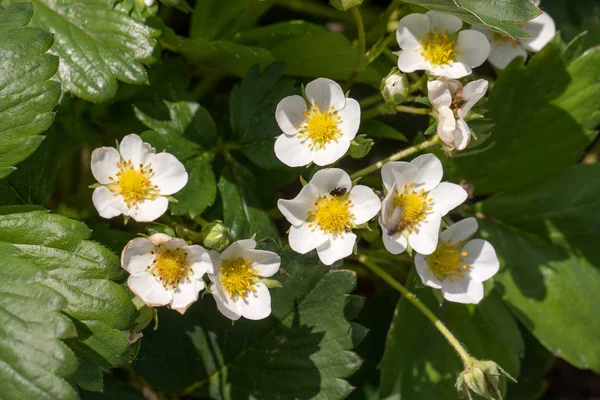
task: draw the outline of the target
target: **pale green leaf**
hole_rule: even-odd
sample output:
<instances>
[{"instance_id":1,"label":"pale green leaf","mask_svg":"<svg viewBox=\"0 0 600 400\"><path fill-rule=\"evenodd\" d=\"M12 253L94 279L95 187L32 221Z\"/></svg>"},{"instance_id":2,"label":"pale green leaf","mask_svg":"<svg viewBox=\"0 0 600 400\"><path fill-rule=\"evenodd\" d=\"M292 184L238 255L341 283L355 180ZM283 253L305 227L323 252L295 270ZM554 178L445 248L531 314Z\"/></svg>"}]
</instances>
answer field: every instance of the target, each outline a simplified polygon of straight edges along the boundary
<instances>
[{"instance_id":1,"label":"pale green leaf","mask_svg":"<svg viewBox=\"0 0 600 400\"><path fill-rule=\"evenodd\" d=\"M4 9L0 8L0 122L0 178L5 177L13 171L16 164L22 161L34 152L43 139L38 134L46 130L53 122L54 116L51 110L56 106L61 92L59 83L49 79L56 73L58 66L58 58L46 53L53 42L52 35L44 30L24 27L32 17L32 7L30 3L18 3Z\"/></svg>"}]
</instances>

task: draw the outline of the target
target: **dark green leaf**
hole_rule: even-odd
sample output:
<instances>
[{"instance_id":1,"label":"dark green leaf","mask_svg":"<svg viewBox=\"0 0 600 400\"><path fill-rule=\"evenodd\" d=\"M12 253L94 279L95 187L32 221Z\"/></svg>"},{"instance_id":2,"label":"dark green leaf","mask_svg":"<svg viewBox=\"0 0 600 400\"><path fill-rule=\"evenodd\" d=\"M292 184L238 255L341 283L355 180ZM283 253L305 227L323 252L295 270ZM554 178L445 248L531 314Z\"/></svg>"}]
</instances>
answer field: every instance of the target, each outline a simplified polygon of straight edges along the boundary
<instances>
[{"instance_id":1,"label":"dark green leaf","mask_svg":"<svg viewBox=\"0 0 600 400\"><path fill-rule=\"evenodd\" d=\"M455 382L463 367L460 358L437 329L413 304L401 298L388 335L386 351L381 366L381 398L432 399L458 400L459 396L455 388ZM446 302L440 307L430 288L424 288L415 293L447 326L472 355L477 359L492 360L512 375L518 376L520 355L523 349L523 342L516 321L497 295L493 292L489 294L477 305L468 305Z\"/></svg>"},{"instance_id":2,"label":"dark green leaf","mask_svg":"<svg viewBox=\"0 0 600 400\"><path fill-rule=\"evenodd\" d=\"M273 2L272 0L264 0L260 1L252 0L230 0L226 1L216 0L205 0L197 2L192 16L190 37L195 38L199 37L210 40L222 38L233 38L236 32L247 29L254 25L263 13L264 14L270 8Z\"/></svg>"},{"instance_id":3,"label":"dark green leaf","mask_svg":"<svg viewBox=\"0 0 600 400\"><path fill-rule=\"evenodd\" d=\"M419 5L429 9L457 16L469 24L476 25L488 29L495 30L515 38L526 38L530 36L515 22L523 22L534 18L539 15L540 11L530 0L496 0L493 2L483 2L480 0L406 0L406 2Z\"/></svg>"},{"instance_id":4,"label":"dark green leaf","mask_svg":"<svg viewBox=\"0 0 600 400\"><path fill-rule=\"evenodd\" d=\"M17 3L5 9L0 8L0 122L0 178L5 177L13 171L16 164L22 161L34 152L43 139L38 134L44 131L52 124L54 116L51 110L56 106L61 92L59 82L48 80L56 73L58 66L58 58L45 53L53 43L52 35L41 29L25 28L32 15L32 7L30 3Z\"/></svg>"},{"instance_id":5,"label":"dark green leaf","mask_svg":"<svg viewBox=\"0 0 600 400\"><path fill-rule=\"evenodd\" d=\"M365 133L370 137L376 137L395 140L399 141L408 142L406 136L393 127L377 120L370 119L361 123L360 131Z\"/></svg>"},{"instance_id":6,"label":"dark green leaf","mask_svg":"<svg viewBox=\"0 0 600 400\"><path fill-rule=\"evenodd\" d=\"M131 386L109 374L105 374L104 379L104 387L102 393L98 393L82 391L81 396L82 400L143 400L147 398L142 395L143 394Z\"/></svg>"},{"instance_id":7,"label":"dark green leaf","mask_svg":"<svg viewBox=\"0 0 600 400\"><path fill-rule=\"evenodd\" d=\"M143 18L134 13L130 14L113 6L114 1L100 0L33 0L34 12L32 23L53 33L56 37L51 51L61 57L59 75L63 83L63 90L71 92L77 96L89 101L98 102L108 101L115 96L118 85L117 80L129 83L140 84L147 83L147 76L144 66L156 61L159 47L156 39L162 32L145 24Z\"/></svg>"},{"instance_id":8,"label":"dark green leaf","mask_svg":"<svg viewBox=\"0 0 600 400\"><path fill-rule=\"evenodd\" d=\"M486 106L489 110L486 115L495 126L485 146L491 146L489 150L455 160L458 170L455 179L464 178L475 185L475 193L482 194L510 190L541 180L574 163L581 157L583 151L596 135L594 129L600 122L600 104L597 100L600 96L600 49L592 49L569 65L565 66L558 41L553 41L530 61L526 68L518 61L514 61L499 78Z\"/></svg>"},{"instance_id":9,"label":"dark green leaf","mask_svg":"<svg viewBox=\"0 0 600 400\"><path fill-rule=\"evenodd\" d=\"M600 322L596 317L596 305L600 300L600 272L597 267L600 263L600 258L597 248L597 235L600 219L597 210L600 205L600 192L596 183L600 175L600 164L575 166L563 171L550 181L541 183L523 192L501 195L480 204L478 208L488 218L482 222L483 229L499 254L503 268L496 278L497 284L503 297L513 308L521 321L548 350L579 368L591 368L600 372Z\"/></svg>"},{"instance_id":10,"label":"dark green leaf","mask_svg":"<svg viewBox=\"0 0 600 400\"><path fill-rule=\"evenodd\" d=\"M279 233L267 211L259 203L256 191L256 184L254 175L246 167L234 161L225 166L222 172L218 183L218 187L223 206L224 222L231 230L236 239L244 239L256 235L257 239L261 239L266 237L275 238L279 238Z\"/></svg>"},{"instance_id":11,"label":"dark green leaf","mask_svg":"<svg viewBox=\"0 0 600 400\"><path fill-rule=\"evenodd\" d=\"M274 59L285 63L284 73L291 76L312 77L328 77L332 79L343 80L348 78L359 58L359 52L346 37L328 30L323 27L303 21L290 21L257 28L240 33L236 38L238 42L246 45L266 48ZM370 84L378 89L383 75L371 66L367 66L358 76L357 81Z\"/></svg>"},{"instance_id":12,"label":"dark green leaf","mask_svg":"<svg viewBox=\"0 0 600 400\"><path fill-rule=\"evenodd\" d=\"M97 380L99 368L108 368L120 366L128 361L130 348L127 338L121 331L129 329L135 317L135 310L128 294L115 280L124 280L126 273L121 269L118 256L96 243L87 240L91 231L83 224L60 216L49 214L43 211L10 213L0 216L0 241L12 244L21 251L21 257L45 272L45 277L38 282L44 286L51 289L64 296L68 304L64 311L73 321L77 332L77 337L66 340L67 345L72 349L80 360L80 368L74 376L75 380L84 387L97 389L100 384Z\"/></svg>"},{"instance_id":13,"label":"dark green leaf","mask_svg":"<svg viewBox=\"0 0 600 400\"><path fill-rule=\"evenodd\" d=\"M187 0L160 0L161 2L162 3L168 6L174 7L182 11L187 13L192 12L192 9L187 2Z\"/></svg>"},{"instance_id":14,"label":"dark green leaf","mask_svg":"<svg viewBox=\"0 0 600 400\"><path fill-rule=\"evenodd\" d=\"M135 370L158 390L179 395L183 391L218 399L254 398L265 399L300 398L343 399L351 392L351 386L343 378L350 376L360 366L360 358L350 350L353 345L352 335L353 327L343 318L347 295L355 286L355 277L350 271L330 269L317 262L316 254L300 256L288 248L282 253L282 268L277 278L283 284L282 288L272 289L272 315L261 321L240 320L233 324L216 310L212 296L206 296L189 310L183 318L168 310L160 311L161 330L145 333L145 340L139 358L134 365Z\"/></svg>"}]
</instances>

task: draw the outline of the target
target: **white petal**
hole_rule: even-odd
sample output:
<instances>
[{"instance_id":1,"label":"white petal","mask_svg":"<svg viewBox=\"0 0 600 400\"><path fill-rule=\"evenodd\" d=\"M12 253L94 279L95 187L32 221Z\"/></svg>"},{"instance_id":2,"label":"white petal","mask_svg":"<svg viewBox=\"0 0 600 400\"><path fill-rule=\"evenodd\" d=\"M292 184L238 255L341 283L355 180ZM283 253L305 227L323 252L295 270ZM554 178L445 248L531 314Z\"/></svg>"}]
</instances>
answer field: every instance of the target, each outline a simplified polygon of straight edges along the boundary
<instances>
[{"instance_id":1,"label":"white petal","mask_svg":"<svg viewBox=\"0 0 600 400\"><path fill-rule=\"evenodd\" d=\"M130 275L127 281L128 286L132 292L149 306L154 307L162 306L170 303L172 296L172 292L166 290L158 279L149 273L142 273L134 275Z\"/></svg>"},{"instance_id":2,"label":"white petal","mask_svg":"<svg viewBox=\"0 0 600 400\"><path fill-rule=\"evenodd\" d=\"M319 196L317 188L311 184L306 184L301 190L297 196L293 199L288 200L286 199L279 199L277 203L278 208L287 220L293 225L301 225L308 217L308 212L314 209L314 204Z\"/></svg>"},{"instance_id":3,"label":"white petal","mask_svg":"<svg viewBox=\"0 0 600 400\"><path fill-rule=\"evenodd\" d=\"M281 130L288 135L294 135L298 134L299 128L297 127L303 125L306 118L303 113L307 108L306 100L298 95L294 95L283 98L278 104L275 114L276 120Z\"/></svg>"},{"instance_id":4,"label":"white petal","mask_svg":"<svg viewBox=\"0 0 600 400\"><path fill-rule=\"evenodd\" d=\"M150 222L156 220L166 212L168 207L168 200L164 197L159 197L154 200L150 200L146 199L139 202L133 207L129 209L128 213L132 218L138 222Z\"/></svg>"},{"instance_id":5,"label":"white petal","mask_svg":"<svg viewBox=\"0 0 600 400\"><path fill-rule=\"evenodd\" d=\"M401 49L406 50L413 50L421 48L423 46L419 42L426 39L426 35L430 30L430 18L424 14L414 13L406 16L401 19L398 25L396 33L397 42Z\"/></svg>"},{"instance_id":6,"label":"white petal","mask_svg":"<svg viewBox=\"0 0 600 400\"><path fill-rule=\"evenodd\" d=\"M350 177L344 170L337 168L326 168L328 169L323 169L316 172L309 183L316 187L320 194L325 194L336 188L343 188L350 192L352 185Z\"/></svg>"},{"instance_id":7,"label":"white petal","mask_svg":"<svg viewBox=\"0 0 600 400\"><path fill-rule=\"evenodd\" d=\"M353 233L344 233L330 237L328 242L318 247L317 248L318 255L322 263L326 265L331 265L335 262L351 255L356 241L356 235Z\"/></svg>"},{"instance_id":8,"label":"white petal","mask_svg":"<svg viewBox=\"0 0 600 400\"><path fill-rule=\"evenodd\" d=\"M114 194L107 188L102 186L95 189L92 196L92 200L95 207L101 217L108 219L118 216L127 212L127 205L123 200L122 196Z\"/></svg>"},{"instance_id":9,"label":"white petal","mask_svg":"<svg viewBox=\"0 0 600 400\"><path fill-rule=\"evenodd\" d=\"M487 59L490 53L490 44L487 38L483 33L473 30L465 30L460 32L454 49L459 53L456 58L457 62L461 62L471 67L478 67Z\"/></svg>"},{"instance_id":10,"label":"white petal","mask_svg":"<svg viewBox=\"0 0 600 400\"><path fill-rule=\"evenodd\" d=\"M168 250L173 251L177 250L181 248L188 247L188 243L183 239L179 238L171 238L171 239L163 243L163 244Z\"/></svg>"},{"instance_id":11,"label":"white petal","mask_svg":"<svg viewBox=\"0 0 600 400\"><path fill-rule=\"evenodd\" d=\"M317 103L321 112L329 111L331 106L333 106L335 111L343 109L346 103L346 99L341 86L331 79L325 78L318 78L308 83L305 88L305 93L307 98L311 104Z\"/></svg>"},{"instance_id":12,"label":"white petal","mask_svg":"<svg viewBox=\"0 0 600 400\"><path fill-rule=\"evenodd\" d=\"M220 283L216 283L211 286L211 293L213 296L218 309L223 315L232 320L238 320L241 316L241 311L237 303L233 301L230 297L219 289Z\"/></svg>"},{"instance_id":13,"label":"white petal","mask_svg":"<svg viewBox=\"0 0 600 400\"><path fill-rule=\"evenodd\" d=\"M179 283L177 287L173 292L173 296L171 302L171 308L182 314L195 302L198 300L200 291L204 289L205 286L203 281L192 277L191 279L187 279Z\"/></svg>"},{"instance_id":14,"label":"white petal","mask_svg":"<svg viewBox=\"0 0 600 400\"><path fill-rule=\"evenodd\" d=\"M245 299L238 299L238 303L242 316L251 320L258 320L263 319L269 316L271 312L271 297L268 288L262 283L258 283L254 285L255 287L255 291L248 293Z\"/></svg>"},{"instance_id":15,"label":"white petal","mask_svg":"<svg viewBox=\"0 0 600 400\"><path fill-rule=\"evenodd\" d=\"M454 79L458 79L471 74L472 70L471 67L461 62L458 61L447 64L432 66L429 70L432 75L445 77Z\"/></svg>"},{"instance_id":16,"label":"white petal","mask_svg":"<svg viewBox=\"0 0 600 400\"><path fill-rule=\"evenodd\" d=\"M173 239L172 237L166 234L162 233L154 233L148 237L149 240L153 242L155 246L157 246L162 245L167 243ZM188 243L184 244L187 245L187 244Z\"/></svg>"},{"instance_id":17,"label":"white petal","mask_svg":"<svg viewBox=\"0 0 600 400\"><path fill-rule=\"evenodd\" d=\"M187 254L186 260L194 271L194 275L196 278L200 278L206 273L214 273L213 263L211 258L209 252L201 246L197 245L191 245L183 247L183 248Z\"/></svg>"},{"instance_id":18,"label":"white petal","mask_svg":"<svg viewBox=\"0 0 600 400\"><path fill-rule=\"evenodd\" d=\"M548 43L553 39L556 33L556 29L554 21L547 13L543 12L542 14L523 25L523 29L531 35L531 39L520 40L520 43L528 50L534 52L538 52Z\"/></svg>"},{"instance_id":19,"label":"white petal","mask_svg":"<svg viewBox=\"0 0 600 400\"><path fill-rule=\"evenodd\" d=\"M444 298L449 301L453 302L471 304L478 304L483 298L484 291L482 282L472 280L467 277L461 278L454 277L453 282L447 277L442 283L442 290Z\"/></svg>"},{"instance_id":20,"label":"white petal","mask_svg":"<svg viewBox=\"0 0 600 400\"><path fill-rule=\"evenodd\" d=\"M347 98L345 107L337 113L342 118L338 124L338 128L342 131L343 138L350 141L354 139L359 128L360 124L361 113L361 109L359 103L355 100L351 98Z\"/></svg>"},{"instance_id":21,"label":"white petal","mask_svg":"<svg viewBox=\"0 0 600 400\"><path fill-rule=\"evenodd\" d=\"M441 181L443 174L443 168L440 160L434 154L425 154L415 158L409 163L417 168L418 172L416 176L414 176L413 181L419 189L423 188L427 191L429 191L436 187Z\"/></svg>"},{"instance_id":22,"label":"white petal","mask_svg":"<svg viewBox=\"0 0 600 400\"><path fill-rule=\"evenodd\" d=\"M135 168L139 167L140 164L147 165L147 159L150 155L155 153L155 149L148 143L144 143L139 135L131 134L124 137L121 142L119 148L122 158L126 161L131 161Z\"/></svg>"},{"instance_id":23,"label":"white petal","mask_svg":"<svg viewBox=\"0 0 600 400\"><path fill-rule=\"evenodd\" d=\"M258 271L258 275L265 277L270 277L274 275L279 269L281 263L281 259L279 255L273 252L261 250L254 250L248 249L243 251L243 258L252 261L251 266L254 269Z\"/></svg>"},{"instance_id":24,"label":"white petal","mask_svg":"<svg viewBox=\"0 0 600 400\"><path fill-rule=\"evenodd\" d=\"M522 57L524 61L528 59L526 50L519 44L514 44L510 41L496 41L492 46L490 55L487 61L496 68L501 69L505 69L509 65L511 61L517 57Z\"/></svg>"},{"instance_id":25,"label":"white petal","mask_svg":"<svg viewBox=\"0 0 600 400\"><path fill-rule=\"evenodd\" d=\"M367 222L377 215L381 208L381 201L371 188L363 185L358 185L353 187L350 193L349 198L352 202L349 210L354 214L354 224L362 224Z\"/></svg>"},{"instance_id":26,"label":"white petal","mask_svg":"<svg viewBox=\"0 0 600 400\"><path fill-rule=\"evenodd\" d=\"M274 151L278 159L288 166L293 167L305 166L313 161L314 153L308 146L309 142L305 140L300 139L295 136L291 137L283 134L276 139L274 147Z\"/></svg>"},{"instance_id":27,"label":"white petal","mask_svg":"<svg viewBox=\"0 0 600 400\"><path fill-rule=\"evenodd\" d=\"M121 261L122 268L129 272L131 274L143 273L153 262L155 257L152 253L155 249L155 244L147 238L139 237L128 242L122 252Z\"/></svg>"},{"instance_id":28,"label":"white petal","mask_svg":"<svg viewBox=\"0 0 600 400\"><path fill-rule=\"evenodd\" d=\"M333 141L327 143L323 148L314 151L314 162L316 165L323 166L329 165L335 162L341 158L348 150L350 146L350 140L343 136L337 142Z\"/></svg>"},{"instance_id":29,"label":"white petal","mask_svg":"<svg viewBox=\"0 0 600 400\"><path fill-rule=\"evenodd\" d=\"M482 239L475 239L468 242L461 250L468 252L468 256L464 257L465 264L469 266L469 273L472 278L479 281L484 281L495 275L499 269L499 261L494 248L490 243Z\"/></svg>"},{"instance_id":30,"label":"white petal","mask_svg":"<svg viewBox=\"0 0 600 400\"><path fill-rule=\"evenodd\" d=\"M410 245L418 254L428 255L434 252L437 246L440 226L442 217L438 212L434 212L428 215L426 220L422 221L418 224L418 230L410 233L408 239Z\"/></svg>"},{"instance_id":31,"label":"white petal","mask_svg":"<svg viewBox=\"0 0 600 400\"><path fill-rule=\"evenodd\" d=\"M235 259L239 257L243 257L244 252L247 250L251 250L256 248L256 241L252 239L246 239L242 240L238 240L225 249L220 255L220 259L223 260Z\"/></svg>"},{"instance_id":32,"label":"white petal","mask_svg":"<svg viewBox=\"0 0 600 400\"><path fill-rule=\"evenodd\" d=\"M432 68L430 63L421 55L423 49L419 48L414 50L402 50L399 56L398 61L398 69L403 72L413 72L419 70L429 70Z\"/></svg>"},{"instance_id":33,"label":"white petal","mask_svg":"<svg viewBox=\"0 0 600 400\"><path fill-rule=\"evenodd\" d=\"M91 171L95 179L102 184L108 184L112 182L108 177L114 176L120 171L117 165L120 161L120 154L115 148L109 147L101 147L93 150L91 157Z\"/></svg>"},{"instance_id":34,"label":"white petal","mask_svg":"<svg viewBox=\"0 0 600 400\"><path fill-rule=\"evenodd\" d=\"M385 248L392 254L399 254L405 251L407 247L407 241L405 237L399 232L394 234L390 236L386 231L386 229L383 225L380 218L380 224L382 231L382 238Z\"/></svg>"},{"instance_id":35,"label":"white petal","mask_svg":"<svg viewBox=\"0 0 600 400\"><path fill-rule=\"evenodd\" d=\"M434 189L429 193L429 197L433 198L432 208L435 213L439 213L441 216L445 216L448 212L464 202L468 196L467 192L459 185L447 182L442 182Z\"/></svg>"},{"instance_id":36,"label":"white petal","mask_svg":"<svg viewBox=\"0 0 600 400\"><path fill-rule=\"evenodd\" d=\"M461 108L463 115L466 115L471 109L485 94L488 88L488 81L484 79L478 79L480 80L473 81L464 86L463 93L463 99L466 101Z\"/></svg>"},{"instance_id":37,"label":"white petal","mask_svg":"<svg viewBox=\"0 0 600 400\"><path fill-rule=\"evenodd\" d=\"M426 257L420 254L416 254L414 259L417 272L419 275L423 284L427 286L432 287L437 289L441 289L442 285L441 283L435 276L431 270L426 259Z\"/></svg>"},{"instance_id":38,"label":"white petal","mask_svg":"<svg viewBox=\"0 0 600 400\"><path fill-rule=\"evenodd\" d=\"M418 175L418 168L410 163L401 161L402 162L389 162L384 165L381 170L383 185L389 193L395 183L396 187L402 189L404 185L413 182L415 176Z\"/></svg>"},{"instance_id":39,"label":"white petal","mask_svg":"<svg viewBox=\"0 0 600 400\"><path fill-rule=\"evenodd\" d=\"M301 254L305 254L313 250L319 246L322 245L328 241L328 236L316 226L309 227L310 223L306 222L298 227L292 225L290 228L288 239L290 247L296 252Z\"/></svg>"},{"instance_id":40,"label":"white petal","mask_svg":"<svg viewBox=\"0 0 600 400\"><path fill-rule=\"evenodd\" d=\"M471 135L470 130L467 124L463 118L461 110L458 110L459 117L456 121L456 129L452 133L452 146L458 150L464 150L468 145L470 141Z\"/></svg>"},{"instance_id":41,"label":"white petal","mask_svg":"<svg viewBox=\"0 0 600 400\"><path fill-rule=\"evenodd\" d=\"M437 32L444 34L447 29L450 36L451 35L457 32L461 29L463 24L461 20L457 17L452 15L438 12L434 11L429 11L424 14L428 16L431 22L431 26L430 30L435 32L435 27L438 27Z\"/></svg>"},{"instance_id":42,"label":"white petal","mask_svg":"<svg viewBox=\"0 0 600 400\"><path fill-rule=\"evenodd\" d=\"M434 109L437 110L443 106L447 108L451 105L452 99L452 95L448 87L448 83L439 79L435 80L427 82L428 94L428 98Z\"/></svg>"},{"instance_id":43,"label":"white petal","mask_svg":"<svg viewBox=\"0 0 600 400\"><path fill-rule=\"evenodd\" d=\"M438 111L438 120L437 131L438 135L443 142L450 147L451 151L454 147L454 131L456 128L456 120L453 111L448 107L441 107Z\"/></svg>"},{"instance_id":44,"label":"white petal","mask_svg":"<svg viewBox=\"0 0 600 400\"><path fill-rule=\"evenodd\" d=\"M148 157L148 162L152 164L153 174L150 179L152 184L158 186L157 189L161 195L171 195L181 190L188 183L188 175L183 164L174 156L171 154L162 152Z\"/></svg>"},{"instance_id":45,"label":"white petal","mask_svg":"<svg viewBox=\"0 0 600 400\"><path fill-rule=\"evenodd\" d=\"M452 245L454 245L460 241L464 241L474 235L478 228L478 224L476 218L471 217L462 220L452 225L440 234L440 239Z\"/></svg>"}]
</instances>

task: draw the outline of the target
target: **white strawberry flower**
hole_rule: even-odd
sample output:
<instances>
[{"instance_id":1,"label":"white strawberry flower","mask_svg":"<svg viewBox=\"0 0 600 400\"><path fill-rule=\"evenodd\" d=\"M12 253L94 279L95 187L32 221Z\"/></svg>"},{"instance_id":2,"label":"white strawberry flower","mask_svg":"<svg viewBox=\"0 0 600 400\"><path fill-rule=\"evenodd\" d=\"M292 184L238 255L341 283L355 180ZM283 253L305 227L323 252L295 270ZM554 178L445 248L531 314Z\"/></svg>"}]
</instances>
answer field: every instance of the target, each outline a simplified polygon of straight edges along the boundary
<instances>
[{"instance_id":1,"label":"white strawberry flower","mask_svg":"<svg viewBox=\"0 0 600 400\"><path fill-rule=\"evenodd\" d=\"M242 316L248 319L255 320L263 319L269 316L271 312L271 298L268 286L260 279L271 277L279 270L281 262L280 256L270 251L256 250L256 242L251 239L235 241L220 254L214 250L210 252L214 267L214 271L208 275L213 284L210 289L220 312L227 317L233 320L237 320Z\"/></svg>"},{"instance_id":2,"label":"white strawberry flower","mask_svg":"<svg viewBox=\"0 0 600 400\"><path fill-rule=\"evenodd\" d=\"M435 251L429 255L416 254L415 259L415 265L423 284L441 290L445 299L452 302L477 304L483 299L484 293L483 282L495 275L499 269L499 262L494 247L488 242L482 239L474 239L464 243L468 239L477 231L478 225L475 218L467 218L451 226L440 234L440 241Z\"/></svg>"},{"instance_id":3,"label":"white strawberry flower","mask_svg":"<svg viewBox=\"0 0 600 400\"><path fill-rule=\"evenodd\" d=\"M460 31L463 25L458 17L433 11L429 11L424 14L417 13L409 14L400 20L396 34L398 44L402 50L398 59L398 68L404 72L413 72L417 70L425 70L434 75L457 79L471 74L472 68L481 65L488 57L490 50L490 44L482 33L471 30Z\"/></svg>"},{"instance_id":4,"label":"white strawberry flower","mask_svg":"<svg viewBox=\"0 0 600 400\"><path fill-rule=\"evenodd\" d=\"M472 27L471 29L484 33L491 44L491 49L488 60L493 66L499 69L503 69L507 67L510 62L517 57L521 57L526 61L528 57L528 51L535 53L539 52L543 47L553 39L556 34L556 28L555 23L551 16L543 11L539 16L529 21L517 24L522 28L530 35L529 39L516 40L496 32L486 30L476 27ZM538 6L540 1L534 2Z\"/></svg>"},{"instance_id":5,"label":"white strawberry flower","mask_svg":"<svg viewBox=\"0 0 600 400\"><path fill-rule=\"evenodd\" d=\"M136 134L131 134L124 137L119 146L119 150L112 147L101 147L94 150L91 157L91 170L94 177L101 185L94 190L92 198L93 203L100 216L107 219L122 215L130 217L139 222L148 222L153 221L165 213L168 207L168 196L177 192L185 186L188 180L188 175L182 163L174 156L166 152L158 153L150 144L146 143Z\"/></svg>"},{"instance_id":6,"label":"white strawberry flower","mask_svg":"<svg viewBox=\"0 0 600 400\"><path fill-rule=\"evenodd\" d=\"M335 168L319 170L293 200L278 199L278 208L292 225L289 232L289 243L291 248L300 254L304 254L316 249L320 259L325 265L329 265L348 256L352 253L356 240L356 235L352 233L352 229L366 223L379 212L381 205L379 198L370 187L359 185L352 187L351 179L345 171Z\"/></svg>"},{"instance_id":7,"label":"white strawberry flower","mask_svg":"<svg viewBox=\"0 0 600 400\"><path fill-rule=\"evenodd\" d=\"M449 150L462 150L466 148L470 141L471 136L469 128L465 120L465 118L471 109L486 93L488 86L488 81L480 79L469 83L463 87L459 81L445 78L440 78L428 82L428 97L433 109L433 116L438 120L437 133L440 138Z\"/></svg>"},{"instance_id":8,"label":"white strawberry flower","mask_svg":"<svg viewBox=\"0 0 600 400\"><path fill-rule=\"evenodd\" d=\"M441 221L442 217L467 199L467 192L461 187L455 184L441 181L443 174L442 164L438 158L431 154L423 154L410 162L391 162L384 165L382 169L383 184L387 194L382 203L382 211L379 221L383 231L382 235L384 244L387 250L393 254L399 254L406 250L408 244L419 254L430 254L436 249Z\"/></svg>"},{"instance_id":9,"label":"white strawberry flower","mask_svg":"<svg viewBox=\"0 0 600 400\"><path fill-rule=\"evenodd\" d=\"M165 234L158 233L145 238L141 237L131 240L122 251L121 260L121 267L130 273L127 284L131 291L150 307L157 307L169 304L171 308L183 314L191 304L198 300L199 292L205 288L203 278L204 274L212 271L213 267L209 252L199 245L189 245L185 240L171 237Z\"/></svg>"},{"instance_id":10,"label":"white strawberry flower","mask_svg":"<svg viewBox=\"0 0 600 400\"><path fill-rule=\"evenodd\" d=\"M346 98L342 89L335 81L325 78L319 78L307 84L305 89L306 101L302 96L296 95L286 97L279 102L275 114L277 122L283 134L278 137L275 143L274 150L277 157L285 164L291 167L303 166L313 162L321 167L330 164L341 158L348 150L359 129L361 112L359 103L351 98Z\"/></svg>"}]
</instances>

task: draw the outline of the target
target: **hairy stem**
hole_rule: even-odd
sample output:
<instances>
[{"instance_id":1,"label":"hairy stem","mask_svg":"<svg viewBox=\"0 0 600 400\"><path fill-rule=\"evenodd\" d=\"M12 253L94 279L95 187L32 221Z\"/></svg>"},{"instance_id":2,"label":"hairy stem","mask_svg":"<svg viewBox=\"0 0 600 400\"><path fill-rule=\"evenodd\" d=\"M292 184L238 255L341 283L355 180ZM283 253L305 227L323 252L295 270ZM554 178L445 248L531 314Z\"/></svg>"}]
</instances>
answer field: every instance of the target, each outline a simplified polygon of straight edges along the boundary
<instances>
[{"instance_id":1,"label":"hairy stem","mask_svg":"<svg viewBox=\"0 0 600 400\"><path fill-rule=\"evenodd\" d=\"M363 19L358 6L350 9L355 21L358 33L359 57L345 85L345 90L349 90L353 84L356 79L359 72L362 69L366 54L366 39L365 30L364 26Z\"/></svg>"},{"instance_id":2,"label":"hairy stem","mask_svg":"<svg viewBox=\"0 0 600 400\"><path fill-rule=\"evenodd\" d=\"M364 265L381 278L392 287L403 295L405 299L409 301L430 320L459 355L466 369L470 367L472 363L472 358L467 351L453 334L436 315L411 292L393 277L366 256L364 255L359 255L358 261Z\"/></svg>"}]
</instances>

